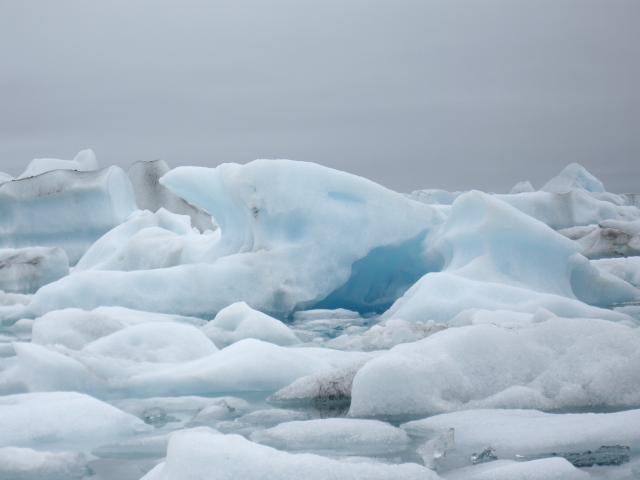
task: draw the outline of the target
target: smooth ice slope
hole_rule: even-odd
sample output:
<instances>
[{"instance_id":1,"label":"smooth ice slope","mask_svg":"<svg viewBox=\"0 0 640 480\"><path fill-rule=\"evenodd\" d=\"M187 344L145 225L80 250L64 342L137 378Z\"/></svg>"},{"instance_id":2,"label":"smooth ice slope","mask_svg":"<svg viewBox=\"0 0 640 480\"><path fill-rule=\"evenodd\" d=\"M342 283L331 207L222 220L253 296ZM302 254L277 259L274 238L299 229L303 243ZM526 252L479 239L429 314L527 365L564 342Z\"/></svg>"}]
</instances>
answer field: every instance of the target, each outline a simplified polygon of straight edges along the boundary
<instances>
[{"instance_id":1,"label":"smooth ice slope","mask_svg":"<svg viewBox=\"0 0 640 480\"><path fill-rule=\"evenodd\" d=\"M135 201L129 180L125 173L118 167L113 166L99 171L81 172L66 170L58 170L47 172L37 176L0 184L0 247L18 248L34 246L62 247L73 265L91 244L108 230L121 223L136 209Z\"/></svg>"},{"instance_id":2,"label":"smooth ice slope","mask_svg":"<svg viewBox=\"0 0 640 480\"><path fill-rule=\"evenodd\" d=\"M73 160L65 160L49 158L38 158L31 161L23 173L16 178L21 179L36 176L50 171L57 170L94 171L99 168L95 153L90 149L86 149L81 151L75 156Z\"/></svg>"},{"instance_id":3,"label":"smooth ice slope","mask_svg":"<svg viewBox=\"0 0 640 480\"><path fill-rule=\"evenodd\" d=\"M224 308L216 315L215 319L208 322L203 328L204 333L220 348L246 338L253 338L279 345L291 345L300 341L288 326L280 321L263 313L253 309L244 302L238 302Z\"/></svg>"},{"instance_id":4,"label":"smooth ice slope","mask_svg":"<svg viewBox=\"0 0 640 480\"><path fill-rule=\"evenodd\" d=\"M355 416L404 415L426 415L462 409L492 407L554 409L604 406L617 408L640 405L640 333L637 329L602 320L555 318L526 328L512 330L490 325L479 325L447 329L418 342L399 345L366 363L358 372L353 381L350 414Z\"/></svg>"},{"instance_id":5,"label":"smooth ice slope","mask_svg":"<svg viewBox=\"0 0 640 480\"><path fill-rule=\"evenodd\" d=\"M11 480L80 480L89 474L86 457L82 454L70 452L51 452L34 450L29 448L3 447L0 451L0 478Z\"/></svg>"},{"instance_id":6,"label":"smooth ice slope","mask_svg":"<svg viewBox=\"0 0 640 480\"><path fill-rule=\"evenodd\" d=\"M210 480L214 470L216 480L262 480L268 478L283 480L325 480L330 479L353 480L435 480L440 478L436 473L416 464L388 465L370 462L343 462L311 454L291 454L265 446L253 443L238 435L223 435L209 429L199 428L175 433L170 437L166 460L142 478L142 480Z\"/></svg>"},{"instance_id":7,"label":"smooth ice slope","mask_svg":"<svg viewBox=\"0 0 640 480\"><path fill-rule=\"evenodd\" d=\"M210 211L220 226L221 236L212 255L216 260L209 264L184 265L152 271L120 272L80 272L41 289L34 298L31 314L40 315L50 310L73 306L91 309L101 305L119 305L142 310L205 316L214 314L227 305L242 300L261 311L281 317L296 309L317 304L335 291L340 292L332 298L363 310L383 310L423 273L438 266L423 257L422 240L429 230L442 222L442 216L429 206L416 202L363 178L313 164L284 161L255 161L246 165L224 164L214 169L183 167L171 171L162 178L162 183L187 200Z\"/></svg>"},{"instance_id":8,"label":"smooth ice slope","mask_svg":"<svg viewBox=\"0 0 640 480\"><path fill-rule=\"evenodd\" d=\"M85 450L114 439L152 430L152 428L138 419L94 398L74 392L52 392L50 393L34 393L4 396L0 396L0 446L44 446L54 443L57 449L62 445L75 446Z\"/></svg>"},{"instance_id":9,"label":"smooth ice slope","mask_svg":"<svg viewBox=\"0 0 640 480\"><path fill-rule=\"evenodd\" d=\"M61 278L69 273L69 263L66 253L61 248L31 247L20 249L0 249L0 290L11 293L33 293L45 284L50 283Z\"/></svg>"},{"instance_id":10,"label":"smooth ice slope","mask_svg":"<svg viewBox=\"0 0 640 480\"><path fill-rule=\"evenodd\" d=\"M127 172L133 186L137 204L140 209L155 212L162 208L174 213L190 216L192 226L202 231L215 229L210 214L190 204L159 183L159 179L171 169L163 160L154 160L152 161L141 161L133 163L129 168Z\"/></svg>"}]
</instances>

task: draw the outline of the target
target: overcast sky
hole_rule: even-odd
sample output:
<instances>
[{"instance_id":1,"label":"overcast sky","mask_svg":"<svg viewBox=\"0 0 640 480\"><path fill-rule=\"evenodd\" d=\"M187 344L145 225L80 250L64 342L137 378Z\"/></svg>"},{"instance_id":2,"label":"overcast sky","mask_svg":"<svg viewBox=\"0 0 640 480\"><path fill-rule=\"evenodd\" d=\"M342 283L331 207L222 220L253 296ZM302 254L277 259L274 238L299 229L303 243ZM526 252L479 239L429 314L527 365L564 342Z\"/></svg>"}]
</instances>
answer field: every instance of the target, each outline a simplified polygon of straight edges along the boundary
<instances>
[{"instance_id":1,"label":"overcast sky","mask_svg":"<svg viewBox=\"0 0 640 480\"><path fill-rule=\"evenodd\" d=\"M537 187L569 162L580 162L602 179L611 191L640 191L640 0L292 0L288 1L94 0L0 0L0 169L17 175L32 157L71 158L80 148L93 147L101 164L127 165L135 160L163 158L172 166L187 164L213 166L226 161L246 162L256 158L286 158L313 161L359 174L401 191L424 187L505 191L520 179L531 179Z\"/></svg>"}]
</instances>

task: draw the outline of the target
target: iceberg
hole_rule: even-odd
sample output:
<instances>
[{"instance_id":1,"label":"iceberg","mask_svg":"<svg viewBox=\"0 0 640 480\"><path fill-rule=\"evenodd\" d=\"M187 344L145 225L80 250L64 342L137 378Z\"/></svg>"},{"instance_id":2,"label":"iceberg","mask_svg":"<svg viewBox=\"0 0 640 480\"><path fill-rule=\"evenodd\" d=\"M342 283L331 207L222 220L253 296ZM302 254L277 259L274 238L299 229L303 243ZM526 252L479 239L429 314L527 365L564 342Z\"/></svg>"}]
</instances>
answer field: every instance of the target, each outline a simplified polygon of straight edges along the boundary
<instances>
[{"instance_id":1,"label":"iceberg","mask_svg":"<svg viewBox=\"0 0 640 480\"><path fill-rule=\"evenodd\" d=\"M253 309L244 302L237 302L221 310L214 319L208 322L203 328L204 333L217 345L221 348L246 338L254 338L278 345L289 345L301 342L289 327L280 321L263 313Z\"/></svg>"},{"instance_id":2,"label":"iceberg","mask_svg":"<svg viewBox=\"0 0 640 480\"><path fill-rule=\"evenodd\" d=\"M353 381L350 415L359 417L427 415L472 408L498 407L502 408L573 409L594 407L621 408L640 404L640 355L637 348L640 338L638 330L618 323L593 319L553 318L524 328L508 329L491 325L477 325L447 329L417 342L399 345L369 361L356 374Z\"/></svg>"},{"instance_id":3,"label":"iceberg","mask_svg":"<svg viewBox=\"0 0 640 480\"><path fill-rule=\"evenodd\" d=\"M0 184L0 248L19 248L35 246L59 247L65 250L71 264L75 264L91 244L110 229L126 220L136 208L135 200L129 179L120 167L113 166L102 170L85 172L66 170L53 170L38 175Z\"/></svg>"}]
</instances>

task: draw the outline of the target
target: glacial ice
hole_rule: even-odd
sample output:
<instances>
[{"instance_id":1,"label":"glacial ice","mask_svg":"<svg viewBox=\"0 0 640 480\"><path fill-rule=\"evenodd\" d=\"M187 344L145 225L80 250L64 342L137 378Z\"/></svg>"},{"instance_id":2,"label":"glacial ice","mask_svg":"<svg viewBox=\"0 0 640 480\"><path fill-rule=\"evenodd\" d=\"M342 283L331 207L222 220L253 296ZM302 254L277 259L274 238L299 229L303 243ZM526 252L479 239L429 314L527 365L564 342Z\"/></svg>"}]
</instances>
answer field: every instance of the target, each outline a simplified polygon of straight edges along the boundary
<instances>
[{"instance_id":1,"label":"glacial ice","mask_svg":"<svg viewBox=\"0 0 640 480\"><path fill-rule=\"evenodd\" d=\"M375 420L338 418L328 418L302 421L285 422L268 429L256 432L250 436L252 441L267 445L281 450L292 451L301 451L341 456L346 455L362 455L366 456L391 455L401 452L408 447L409 439L404 431L387 423Z\"/></svg>"},{"instance_id":2,"label":"glacial ice","mask_svg":"<svg viewBox=\"0 0 640 480\"><path fill-rule=\"evenodd\" d=\"M140 420L90 396L74 392L51 392L49 393L34 393L0 396L0 418L2 425L0 432L0 446L5 447L11 446L24 447L54 447L58 449L62 446L69 448L75 447L85 451L104 442L126 437L152 430L149 426Z\"/></svg>"},{"instance_id":3,"label":"glacial ice","mask_svg":"<svg viewBox=\"0 0 640 480\"><path fill-rule=\"evenodd\" d=\"M191 220L191 225L202 232L215 229L211 216L206 212L190 204L173 193L159 182L160 178L170 170L169 166L163 160L153 160L151 161L139 161L132 164L127 172L132 184L135 194L137 204L139 209L155 212L162 208L174 213L189 216Z\"/></svg>"},{"instance_id":4,"label":"glacial ice","mask_svg":"<svg viewBox=\"0 0 640 480\"><path fill-rule=\"evenodd\" d=\"M46 172L21 180L0 179L0 247L0 258L14 258L0 269L0 478L110 480L226 478L340 478L631 479L640 469L637 409L640 405L640 276L635 242L640 214L637 196L611 193L586 169L572 164L538 191L524 182L508 194L422 190L404 196L359 177L309 163L261 160L244 165L224 164L212 169L183 167L171 170L161 161L136 163L126 175L119 167L81 172L73 162L39 164Z\"/></svg>"},{"instance_id":5,"label":"glacial ice","mask_svg":"<svg viewBox=\"0 0 640 480\"><path fill-rule=\"evenodd\" d=\"M172 213L161 208L155 213L144 211L134 212L126 221L109 231L95 242L78 261L74 272L89 270L116 270L123 271L156 269L197 262L206 260L208 253L218 240L219 234L209 231L203 234L192 228L189 217Z\"/></svg>"},{"instance_id":6,"label":"glacial ice","mask_svg":"<svg viewBox=\"0 0 640 480\"><path fill-rule=\"evenodd\" d=\"M142 480L209 480L214 468L216 478L222 480L233 480L241 478L245 480L262 479L270 477L282 480L295 480L302 478L309 480L343 479L382 480L434 480L441 478L432 471L416 464L389 465L372 462L343 462L312 454L292 454L251 442L238 435L223 435L209 429L199 428L175 433L171 436L165 461L148 473Z\"/></svg>"},{"instance_id":7,"label":"glacial ice","mask_svg":"<svg viewBox=\"0 0 640 480\"><path fill-rule=\"evenodd\" d=\"M595 450L604 445L623 445L635 449L640 448L640 410L632 410L610 413L569 413L555 414L532 410L504 409L473 409L437 415L403 424L402 428L413 437L428 437L434 431L453 428L455 432L455 451L449 453L461 462L475 452L491 447L499 459L508 460L549 456L555 454Z\"/></svg>"},{"instance_id":8,"label":"glacial ice","mask_svg":"<svg viewBox=\"0 0 640 480\"><path fill-rule=\"evenodd\" d=\"M35 246L58 247L65 249L71 263L75 264L82 254L92 243L109 230L123 222L136 209L135 200L129 179L120 167L112 166L99 171L81 172L69 170L54 170L33 177L29 177L0 184L0 248L18 248Z\"/></svg>"},{"instance_id":9,"label":"glacial ice","mask_svg":"<svg viewBox=\"0 0 640 480\"><path fill-rule=\"evenodd\" d=\"M55 310L35 319L32 330L32 341L37 344L48 345L60 344L72 349L79 350L89 343L127 327L148 322L175 322L198 326L204 325L205 321L197 318L137 311L119 307L99 307L91 311L72 309Z\"/></svg>"},{"instance_id":10,"label":"glacial ice","mask_svg":"<svg viewBox=\"0 0 640 480\"><path fill-rule=\"evenodd\" d=\"M29 448L9 447L0 447L0 478L11 480L79 480L85 478L90 472L87 465L87 460L84 454L72 452L53 452L34 450Z\"/></svg>"},{"instance_id":11,"label":"glacial ice","mask_svg":"<svg viewBox=\"0 0 640 480\"><path fill-rule=\"evenodd\" d=\"M536 408L540 409L583 408L601 405L620 408L640 404L640 334L636 328L603 320L587 319L552 318L521 329L506 329L491 325L477 325L447 329L417 342L399 345L366 363L357 373L353 381L350 414L354 416L393 416L426 415L471 408Z\"/></svg>"},{"instance_id":12,"label":"glacial ice","mask_svg":"<svg viewBox=\"0 0 640 480\"><path fill-rule=\"evenodd\" d=\"M27 167L24 172L19 175L17 179L32 177L55 170L95 171L99 168L95 153L90 149L86 149L81 151L75 156L73 160L65 160L50 158L37 158L32 160Z\"/></svg>"},{"instance_id":13,"label":"glacial ice","mask_svg":"<svg viewBox=\"0 0 640 480\"><path fill-rule=\"evenodd\" d=\"M10 293L33 293L46 284L59 279L69 274L69 263L66 253L61 248L33 247L18 249L0 249L0 290Z\"/></svg>"},{"instance_id":14,"label":"glacial ice","mask_svg":"<svg viewBox=\"0 0 640 480\"><path fill-rule=\"evenodd\" d=\"M288 345L299 343L299 340L289 327L280 321L250 307L244 302L237 302L219 311L215 318L207 323L203 328L204 333L217 345L221 348L246 338L254 338L278 345Z\"/></svg>"}]
</instances>

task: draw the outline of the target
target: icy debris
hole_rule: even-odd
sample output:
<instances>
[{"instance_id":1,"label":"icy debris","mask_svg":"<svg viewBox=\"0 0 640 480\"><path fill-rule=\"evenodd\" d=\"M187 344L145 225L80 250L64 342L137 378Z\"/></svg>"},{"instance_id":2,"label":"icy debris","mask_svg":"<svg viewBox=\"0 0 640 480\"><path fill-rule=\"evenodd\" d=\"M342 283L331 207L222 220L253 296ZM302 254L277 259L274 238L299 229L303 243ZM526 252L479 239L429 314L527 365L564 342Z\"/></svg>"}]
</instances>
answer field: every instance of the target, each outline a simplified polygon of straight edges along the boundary
<instances>
[{"instance_id":1,"label":"icy debris","mask_svg":"<svg viewBox=\"0 0 640 480\"><path fill-rule=\"evenodd\" d=\"M113 404L118 408L126 412L139 417L143 416L144 412L154 409L159 409L165 411L168 415L184 417L189 420L200 412L212 412L219 408L229 411L229 407L241 410L248 408L247 402L239 398L231 397L175 396L177 397L170 397L131 398L113 401Z\"/></svg>"},{"instance_id":2,"label":"icy debris","mask_svg":"<svg viewBox=\"0 0 640 480\"><path fill-rule=\"evenodd\" d=\"M114 166L99 171L81 172L66 170L56 170L32 177L0 184L0 208L3 213L0 217L0 248L20 248L32 246L60 247L65 250L71 264L75 264L80 257L93 242L110 229L126 220L129 215L136 209L135 201L130 182L124 171L118 167Z\"/></svg>"},{"instance_id":3,"label":"icy debris","mask_svg":"<svg viewBox=\"0 0 640 480\"><path fill-rule=\"evenodd\" d=\"M408 447L409 439L404 431L387 423L376 420L350 419L343 418L326 418L282 423L269 429L255 432L250 436L251 440L260 443L271 446L280 450L293 451L303 451L342 456L357 455L371 456L396 454L403 451Z\"/></svg>"},{"instance_id":4,"label":"icy debris","mask_svg":"<svg viewBox=\"0 0 640 480\"><path fill-rule=\"evenodd\" d=\"M495 449L490 446L478 453L472 453L469 459L470 463L475 465L478 464L485 463L497 460L498 458L496 454Z\"/></svg>"},{"instance_id":5,"label":"icy debris","mask_svg":"<svg viewBox=\"0 0 640 480\"><path fill-rule=\"evenodd\" d=\"M224 421L236 418L246 413L250 408L250 404L245 400L239 398L229 397L221 397L216 402L202 408L189 422L189 426L212 425L219 421Z\"/></svg>"},{"instance_id":6,"label":"icy debris","mask_svg":"<svg viewBox=\"0 0 640 480\"><path fill-rule=\"evenodd\" d=\"M32 339L34 343L45 345L59 344L78 351L91 342L131 326L152 322L173 322L187 325L200 326L205 325L205 321L197 318L147 312L132 310L120 307L99 307L91 311L87 311L73 308L52 311L36 319L33 326Z\"/></svg>"},{"instance_id":7,"label":"icy debris","mask_svg":"<svg viewBox=\"0 0 640 480\"><path fill-rule=\"evenodd\" d=\"M449 451L455 448L455 428L449 428L444 430L435 432L430 438L420 445L415 449L422 459L425 466L432 469L438 470L439 465L446 456Z\"/></svg>"},{"instance_id":8,"label":"icy debris","mask_svg":"<svg viewBox=\"0 0 640 480\"><path fill-rule=\"evenodd\" d=\"M312 454L292 454L251 442L238 435L221 435L210 429L199 428L177 432L171 436L165 461L148 473L142 480L209 480L213 469L218 480L261 480L267 478L278 478L278 480L325 480L331 478L357 480L435 480L440 478L437 474L417 464L390 465L372 462L343 462Z\"/></svg>"},{"instance_id":9,"label":"icy debris","mask_svg":"<svg viewBox=\"0 0 640 480\"><path fill-rule=\"evenodd\" d=\"M74 446L82 450L94 447L106 442L148 431L152 428L140 420L90 396L73 392L53 392L49 393L33 393L4 396L0 396L0 446L40 446L55 445L56 449L66 446Z\"/></svg>"},{"instance_id":10,"label":"icy debris","mask_svg":"<svg viewBox=\"0 0 640 480\"><path fill-rule=\"evenodd\" d=\"M391 318L373 326L369 329L362 333L353 335L345 334L326 342L327 347L346 350L370 351L388 349L394 346L402 343L413 342L427 337L432 334L447 328L446 325L438 324L431 320L424 322L411 322L398 318Z\"/></svg>"},{"instance_id":11,"label":"icy debris","mask_svg":"<svg viewBox=\"0 0 640 480\"><path fill-rule=\"evenodd\" d=\"M640 404L640 331L621 324L592 319L553 318L526 328L510 330L490 325L479 325L447 329L418 342L399 345L369 361L357 372L353 381L350 414L356 416L401 415L424 415L476 407L537 408L549 409L586 407L597 405L620 407Z\"/></svg>"},{"instance_id":12,"label":"icy debris","mask_svg":"<svg viewBox=\"0 0 640 480\"><path fill-rule=\"evenodd\" d=\"M20 249L0 249L0 290L6 292L27 294L34 293L42 286L69 274L69 263L66 253L61 248L29 247Z\"/></svg>"},{"instance_id":13,"label":"icy debris","mask_svg":"<svg viewBox=\"0 0 640 480\"><path fill-rule=\"evenodd\" d=\"M75 156L73 160L65 160L49 158L36 158L31 161L23 173L16 178L21 179L36 176L54 170L94 171L99 168L95 153L90 149L86 149L81 151Z\"/></svg>"},{"instance_id":14,"label":"icy debris","mask_svg":"<svg viewBox=\"0 0 640 480\"><path fill-rule=\"evenodd\" d=\"M203 331L217 346L221 348L246 338L254 338L278 345L289 345L300 342L290 328L280 321L259 311L253 309L244 302L237 302L221 310L214 319L210 321L203 327Z\"/></svg>"},{"instance_id":15,"label":"icy debris","mask_svg":"<svg viewBox=\"0 0 640 480\"><path fill-rule=\"evenodd\" d=\"M216 229L210 215L202 209L195 207L173 193L163 185L159 184L159 179L171 169L163 160L153 160L151 161L139 161L132 164L127 172L134 189L137 204L140 209L155 212L162 208L174 213L190 216L192 226L202 231Z\"/></svg>"},{"instance_id":16,"label":"icy debris","mask_svg":"<svg viewBox=\"0 0 640 480\"><path fill-rule=\"evenodd\" d=\"M256 410L245 414L231 421L223 421L216 424L215 428L224 433L235 433L242 434L246 436L256 431L272 427L285 422L299 421L308 420L311 416L308 411L276 408Z\"/></svg>"},{"instance_id":17,"label":"icy debris","mask_svg":"<svg viewBox=\"0 0 640 480\"><path fill-rule=\"evenodd\" d=\"M168 415L166 411L159 407L152 407L143 411L140 418L147 424L153 426L157 428L162 427L169 422L177 420L176 419Z\"/></svg>"},{"instance_id":18,"label":"icy debris","mask_svg":"<svg viewBox=\"0 0 640 480\"><path fill-rule=\"evenodd\" d=\"M618 465L629 462L630 456L630 447L621 445L612 445L610 446L602 446L593 451L561 453L554 452L551 456L556 456L565 458L576 467L591 467L595 465L601 466Z\"/></svg>"},{"instance_id":19,"label":"icy debris","mask_svg":"<svg viewBox=\"0 0 640 480\"><path fill-rule=\"evenodd\" d=\"M8 480L81 480L92 473L88 467L85 455L81 453L69 452L54 452L35 450L29 448L7 447L0 447L0 478Z\"/></svg>"},{"instance_id":20,"label":"icy debris","mask_svg":"<svg viewBox=\"0 0 640 480\"><path fill-rule=\"evenodd\" d=\"M210 254L219 238L219 232L206 231L203 235L191 226L189 217L172 213L162 208L156 212L142 211L135 212L123 223L117 226L98 239L87 251L78 262L75 272L86 270L111 270L126 271L165 268L179 265L213 260Z\"/></svg>"}]
</instances>

